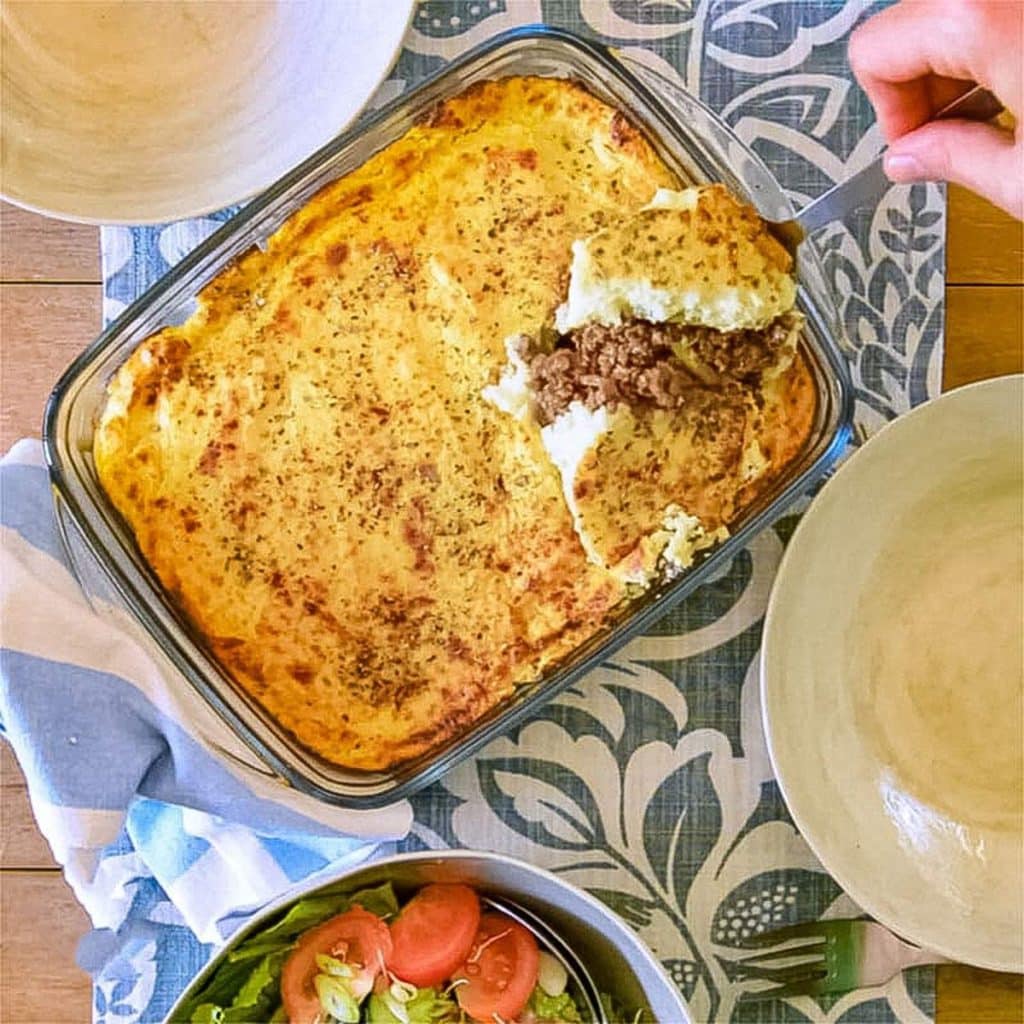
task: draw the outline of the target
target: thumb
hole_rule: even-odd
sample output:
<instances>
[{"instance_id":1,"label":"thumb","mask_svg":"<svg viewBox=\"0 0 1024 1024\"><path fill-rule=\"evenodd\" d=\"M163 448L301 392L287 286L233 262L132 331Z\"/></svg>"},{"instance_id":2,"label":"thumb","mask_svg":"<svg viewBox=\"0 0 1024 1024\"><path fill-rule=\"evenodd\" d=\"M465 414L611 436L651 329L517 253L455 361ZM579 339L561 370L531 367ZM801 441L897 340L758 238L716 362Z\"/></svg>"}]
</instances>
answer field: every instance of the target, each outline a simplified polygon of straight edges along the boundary
<instances>
[{"instance_id":1,"label":"thumb","mask_svg":"<svg viewBox=\"0 0 1024 1024\"><path fill-rule=\"evenodd\" d=\"M1024 219L1024 149L1021 142L1005 131L990 125L976 122L951 120L931 122L896 139L885 153L884 162L885 172L894 182L905 183L928 180L942 180L960 184L985 197L1019 219Z\"/></svg>"}]
</instances>

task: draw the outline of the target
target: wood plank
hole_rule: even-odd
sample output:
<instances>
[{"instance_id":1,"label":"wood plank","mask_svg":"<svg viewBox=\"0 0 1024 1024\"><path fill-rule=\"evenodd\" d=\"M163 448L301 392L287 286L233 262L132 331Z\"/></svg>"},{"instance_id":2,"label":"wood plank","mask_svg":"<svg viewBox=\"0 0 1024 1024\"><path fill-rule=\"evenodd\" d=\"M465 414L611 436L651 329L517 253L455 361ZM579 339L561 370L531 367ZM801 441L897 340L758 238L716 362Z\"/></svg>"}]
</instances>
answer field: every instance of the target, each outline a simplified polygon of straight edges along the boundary
<instances>
[{"instance_id":1,"label":"wood plank","mask_svg":"<svg viewBox=\"0 0 1024 1024\"><path fill-rule=\"evenodd\" d=\"M40 435L45 402L54 384L67 365L96 337L100 329L101 286L70 284L57 285L25 284L0 284L0 379L4 399L0 413L0 451L5 451L17 438Z\"/></svg>"},{"instance_id":2,"label":"wood plank","mask_svg":"<svg viewBox=\"0 0 1024 1024\"><path fill-rule=\"evenodd\" d=\"M944 965L937 970L936 1013L936 1024L1020 1024L1024 1019L1024 976L991 972L960 965Z\"/></svg>"},{"instance_id":3,"label":"wood plank","mask_svg":"<svg viewBox=\"0 0 1024 1024\"><path fill-rule=\"evenodd\" d=\"M48 844L39 832L32 813L22 772L8 743L0 743L0 868L41 869L55 869L59 866L53 858Z\"/></svg>"},{"instance_id":4,"label":"wood plank","mask_svg":"<svg viewBox=\"0 0 1024 1024\"><path fill-rule=\"evenodd\" d=\"M56 220L23 210L10 204L0 202L0 282L29 281L101 283L99 229L95 226L75 224Z\"/></svg>"},{"instance_id":5,"label":"wood plank","mask_svg":"<svg viewBox=\"0 0 1024 1024\"><path fill-rule=\"evenodd\" d=\"M4 872L0 877L0 1019L14 1024L53 1024L57 1020L83 1022L91 1020L91 979L75 965L74 956L78 941L90 926L89 920L58 872Z\"/></svg>"},{"instance_id":6,"label":"wood plank","mask_svg":"<svg viewBox=\"0 0 1024 1024\"><path fill-rule=\"evenodd\" d=\"M990 203L959 186L948 186L947 284L1024 284L1024 225Z\"/></svg>"},{"instance_id":7,"label":"wood plank","mask_svg":"<svg viewBox=\"0 0 1024 1024\"><path fill-rule=\"evenodd\" d=\"M947 309L946 343L943 382L945 390L978 380L1021 371L1024 367L1024 286L957 286L946 288Z\"/></svg>"},{"instance_id":8,"label":"wood plank","mask_svg":"<svg viewBox=\"0 0 1024 1024\"><path fill-rule=\"evenodd\" d=\"M966 383L1024 369L1022 349L1022 313L1024 289L1012 286L994 287L990 285L1022 280L1020 226L989 204L960 188L949 188L949 254L943 386L945 391ZM1017 1024L1024 1019L1024 978L1018 975L993 973L959 965L944 965L936 971L936 1024ZM986 285L981 287L956 286L954 280Z\"/></svg>"}]
</instances>

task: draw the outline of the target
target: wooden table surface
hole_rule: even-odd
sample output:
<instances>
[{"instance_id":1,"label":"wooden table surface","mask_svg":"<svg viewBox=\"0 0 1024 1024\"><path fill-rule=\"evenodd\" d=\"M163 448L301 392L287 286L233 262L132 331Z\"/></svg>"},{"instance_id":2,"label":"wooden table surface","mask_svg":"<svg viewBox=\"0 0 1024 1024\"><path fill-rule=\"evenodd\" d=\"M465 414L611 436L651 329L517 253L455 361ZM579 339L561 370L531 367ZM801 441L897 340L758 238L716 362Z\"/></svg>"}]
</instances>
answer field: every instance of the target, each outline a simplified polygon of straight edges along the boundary
<instances>
[{"instance_id":1,"label":"wooden table surface","mask_svg":"<svg viewBox=\"0 0 1024 1024\"><path fill-rule=\"evenodd\" d=\"M25 435L38 435L44 401L58 375L76 353L95 336L100 325L101 285L97 229L48 220L7 206L0 206L0 385L2 392L0 451ZM74 966L74 949L89 923L63 879L33 821L19 768L5 743L0 745L0 1019L7 1024L52 1024L56 1021L84 1022L90 1019L89 979ZM1024 243L1021 226L969 194L953 188L950 198L947 327L944 386L948 389L971 381L1024 369ZM1021 978L952 966L938 969L938 1024L1024 1021Z\"/></svg>"}]
</instances>

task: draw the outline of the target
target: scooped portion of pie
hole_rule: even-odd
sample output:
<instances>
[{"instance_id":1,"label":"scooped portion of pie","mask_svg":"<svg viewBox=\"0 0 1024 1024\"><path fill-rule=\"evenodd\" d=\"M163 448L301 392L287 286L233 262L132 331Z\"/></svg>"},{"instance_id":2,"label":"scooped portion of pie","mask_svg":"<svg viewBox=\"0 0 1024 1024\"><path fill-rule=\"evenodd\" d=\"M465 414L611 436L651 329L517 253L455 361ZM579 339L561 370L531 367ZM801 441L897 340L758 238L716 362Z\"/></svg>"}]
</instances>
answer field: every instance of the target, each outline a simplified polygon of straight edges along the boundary
<instances>
[{"instance_id":1,"label":"scooped portion of pie","mask_svg":"<svg viewBox=\"0 0 1024 1024\"><path fill-rule=\"evenodd\" d=\"M630 583L647 583L660 572L673 573L691 564L695 553L728 535L728 525L758 491L758 484L783 468L806 440L815 411L815 387L797 345L804 318L794 307L796 295L792 258L753 209L720 184L675 191L661 188L648 205L573 244L567 299L556 311L553 327L509 340L509 367L490 397L518 416L532 418L540 426L543 443L561 475L564 494L582 544L590 559Z\"/></svg>"}]
</instances>

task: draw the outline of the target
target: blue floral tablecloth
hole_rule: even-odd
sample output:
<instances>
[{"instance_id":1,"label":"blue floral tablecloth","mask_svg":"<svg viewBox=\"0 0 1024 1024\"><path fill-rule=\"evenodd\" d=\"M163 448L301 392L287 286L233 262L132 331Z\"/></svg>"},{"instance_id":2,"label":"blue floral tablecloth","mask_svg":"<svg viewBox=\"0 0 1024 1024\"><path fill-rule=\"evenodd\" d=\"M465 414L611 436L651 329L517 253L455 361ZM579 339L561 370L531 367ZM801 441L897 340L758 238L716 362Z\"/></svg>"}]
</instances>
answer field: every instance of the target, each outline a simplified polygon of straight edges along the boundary
<instances>
[{"instance_id":1,"label":"blue floral tablecloth","mask_svg":"<svg viewBox=\"0 0 1024 1024\"><path fill-rule=\"evenodd\" d=\"M723 571L656 626L532 719L414 798L415 824L402 849L466 846L499 850L553 869L602 898L632 924L663 962L689 1002L695 1021L930 1021L934 1014L933 976L927 970L830 1001L742 1002L743 985L732 980L735 939L791 922L860 913L816 860L790 820L771 772L760 720L757 674L762 619L776 567L796 521L794 514L763 533ZM372 102L380 105L473 44L515 25L541 21L575 30L622 49L709 103L766 162L798 206L872 159L882 144L870 108L850 76L844 53L850 30L874 5L867 2L751 0L429 0L419 4L397 65ZM935 186L894 187L878 209L826 229L816 237L853 346L859 436L939 391L943 327L944 199ZM167 927L138 940L98 972L94 1015L99 1020L154 1020L209 952L183 928ZM160 228L104 228L105 316L111 318L227 217L228 212ZM135 894L149 920L168 898L142 878Z\"/></svg>"}]
</instances>

